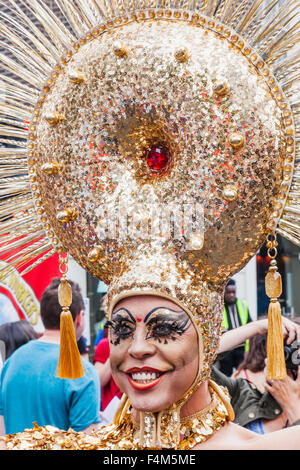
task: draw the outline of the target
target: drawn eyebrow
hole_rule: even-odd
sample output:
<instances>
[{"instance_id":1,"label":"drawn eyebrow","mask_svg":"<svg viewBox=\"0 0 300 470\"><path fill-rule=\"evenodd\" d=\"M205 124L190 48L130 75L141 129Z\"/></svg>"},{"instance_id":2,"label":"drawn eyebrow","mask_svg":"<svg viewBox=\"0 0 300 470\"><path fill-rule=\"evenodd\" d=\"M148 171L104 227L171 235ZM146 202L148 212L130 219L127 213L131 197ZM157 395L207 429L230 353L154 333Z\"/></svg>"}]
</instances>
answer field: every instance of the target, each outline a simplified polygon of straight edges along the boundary
<instances>
[{"instance_id":1,"label":"drawn eyebrow","mask_svg":"<svg viewBox=\"0 0 300 470\"><path fill-rule=\"evenodd\" d=\"M131 315L130 311L123 307L122 307L117 310L113 312L112 317L114 317L117 313L121 311L125 311L129 316L133 323L136 323L136 321L132 314ZM120 313L119 315L121 316Z\"/></svg>"},{"instance_id":2,"label":"drawn eyebrow","mask_svg":"<svg viewBox=\"0 0 300 470\"><path fill-rule=\"evenodd\" d=\"M163 309L164 310L174 313L178 314L185 313L183 310L177 311L167 307L164 307L160 306L162 307L157 307L151 310L146 316L144 320L144 323L146 323L149 318L155 311Z\"/></svg>"}]
</instances>

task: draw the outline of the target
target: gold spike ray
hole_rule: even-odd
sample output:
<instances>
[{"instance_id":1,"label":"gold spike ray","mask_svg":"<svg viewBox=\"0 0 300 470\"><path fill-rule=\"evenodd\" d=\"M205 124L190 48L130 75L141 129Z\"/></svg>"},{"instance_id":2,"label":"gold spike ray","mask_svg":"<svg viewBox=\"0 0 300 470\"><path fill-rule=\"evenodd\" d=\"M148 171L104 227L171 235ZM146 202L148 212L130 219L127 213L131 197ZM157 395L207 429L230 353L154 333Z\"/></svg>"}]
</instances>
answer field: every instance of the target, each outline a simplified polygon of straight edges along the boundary
<instances>
[{"instance_id":1,"label":"gold spike ray","mask_svg":"<svg viewBox=\"0 0 300 470\"><path fill-rule=\"evenodd\" d=\"M57 249L52 248L51 249L44 254L44 255L39 258L29 266L27 267L23 270L21 268L23 267L19 266L19 271L22 276L23 276L29 272L55 254L56 250Z\"/></svg>"},{"instance_id":2,"label":"gold spike ray","mask_svg":"<svg viewBox=\"0 0 300 470\"><path fill-rule=\"evenodd\" d=\"M74 38L77 38L84 34L88 30L87 26L83 23L82 19L79 14L78 10L72 7L69 2L67 2L64 0L57 0L56 2L61 13L68 23L69 27L70 27L74 34Z\"/></svg>"},{"instance_id":3,"label":"gold spike ray","mask_svg":"<svg viewBox=\"0 0 300 470\"><path fill-rule=\"evenodd\" d=\"M25 157L27 153L27 126L23 121L30 122L35 104L49 74L60 61L66 51L72 51L75 43L91 29L116 17L126 16L130 19L135 11L145 9L184 9L219 19L224 24L234 29L262 54L266 63L272 67L272 71L288 96L292 96L291 103L294 126L298 134L300 130L299 97L299 85L295 84L300 72L298 52L292 50L294 43L299 41L299 30L292 12L299 12L299 3L294 0L285 0L283 8L279 8L280 0L194 0L159 0L75 0L53 0L51 9L43 0L0 0L1 17L0 22L0 35L7 52L13 52L12 58L5 54L0 53L0 61L4 71L10 73L0 81L1 92L6 91L5 101L0 103L0 142L16 148L0 148L1 176L21 175L25 168ZM14 178L14 185L9 178L0 178L0 196L9 197L4 204L0 203L0 218L11 214L20 214L33 206L27 179ZM299 217L294 208L300 203L300 188L296 184L300 179L299 172L295 170L288 199L278 227L278 233L285 233L288 239L300 239ZM14 219L8 227L12 236L9 243L22 232L22 227L18 219ZM31 227L26 223L23 228L34 229L38 234L41 229L38 216L33 213L27 216L31 219ZM54 14L55 7L59 8L60 15Z\"/></svg>"},{"instance_id":4,"label":"gold spike ray","mask_svg":"<svg viewBox=\"0 0 300 470\"><path fill-rule=\"evenodd\" d=\"M15 31L14 44L20 44L19 38L27 38L32 43L43 59L45 59L54 66L59 61L60 57L57 51L49 40L41 31L37 26L24 12L21 8L19 3L12 0L10 0L12 7L10 7L11 15L6 15L3 12L3 17L12 27L12 31ZM0 0L0 7L1 5L5 8L9 8L6 0Z\"/></svg>"},{"instance_id":5,"label":"gold spike ray","mask_svg":"<svg viewBox=\"0 0 300 470\"><path fill-rule=\"evenodd\" d=\"M38 88L42 86L43 81L37 79L36 75L35 74L30 72L27 68L23 67L19 67L21 66L15 62L10 58L0 53L0 62L3 68L9 72L10 72L17 76L22 80L26 81L32 85Z\"/></svg>"},{"instance_id":6,"label":"gold spike ray","mask_svg":"<svg viewBox=\"0 0 300 470\"><path fill-rule=\"evenodd\" d=\"M268 15L272 13L277 6L281 0L272 0L268 3L264 0L258 0L260 1L253 2L251 7L238 26L238 31L243 34L244 37L251 41L251 39L255 38L255 30L263 25Z\"/></svg>"}]
</instances>

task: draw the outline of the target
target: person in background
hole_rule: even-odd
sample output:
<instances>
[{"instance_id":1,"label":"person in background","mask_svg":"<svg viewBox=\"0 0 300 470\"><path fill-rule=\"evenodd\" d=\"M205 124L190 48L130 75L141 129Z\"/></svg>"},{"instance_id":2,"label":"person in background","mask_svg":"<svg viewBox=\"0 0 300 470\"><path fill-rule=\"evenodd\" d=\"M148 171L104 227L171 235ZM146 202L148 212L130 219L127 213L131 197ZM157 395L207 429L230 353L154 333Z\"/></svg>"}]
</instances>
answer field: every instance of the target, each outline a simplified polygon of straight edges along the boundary
<instances>
[{"instance_id":1,"label":"person in background","mask_svg":"<svg viewBox=\"0 0 300 470\"><path fill-rule=\"evenodd\" d=\"M0 341L2 341L4 345L3 351L4 353L3 362L9 358L13 353L16 350L21 346L34 339L38 339L38 335L28 320L19 320L21 321L8 322L0 325Z\"/></svg>"},{"instance_id":2,"label":"person in background","mask_svg":"<svg viewBox=\"0 0 300 470\"><path fill-rule=\"evenodd\" d=\"M38 340L33 340L18 348L5 363L2 370L0 381L0 433L13 434L32 427L34 422L39 426L51 425L63 430L71 428L76 431L83 431L88 432L97 427L100 420L100 385L97 371L91 363L83 359L85 375L75 380L61 379L56 376L60 346L60 315L62 310L58 300L58 288L61 280L57 278L53 280L43 293L40 304L40 310L41 318L45 328L44 334ZM76 338L80 338L84 330L84 304L80 289L76 283L69 281L72 289L72 302L70 309L73 318Z\"/></svg>"},{"instance_id":3,"label":"person in background","mask_svg":"<svg viewBox=\"0 0 300 470\"><path fill-rule=\"evenodd\" d=\"M101 300L101 309L105 319L102 324L101 334L101 338L96 345L95 350L93 362L98 372L101 386L101 413L105 410L114 397L121 398L122 394L119 388L116 384L112 377L111 373L110 360L110 349L108 335L108 326L107 321L105 316L107 309L107 295L104 295Z\"/></svg>"},{"instance_id":4,"label":"person in background","mask_svg":"<svg viewBox=\"0 0 300 470\"><path fill-rule=\"evenodd\" d=\"M226 286L224 294L224 302L223 321L222 326L224 331L228 331L250 323L252 321L246 300L238 299L236 295L236 283L232 278ZM223 359L219 361L219 368L224 375L230 376L237 368L244 358L245 351L247 351L250 343L246 340L245 346L239 346L233 349L225 355Z\"/></svg>"},{"instance_id":5,"label":"person in background","mask_svg":"<svg viewBox=\"0 0 300 470\"><path fill-rule=\"evenodd\" d=\"M266 351L267 345L267 334L258 334L249 339L249 349L243 360L238 367L236 371L232 374L232 378L243 378L254 384L262 392L264 392L265 378L265 369L266 363L265 363L267 355Z\"/></svg>"},{"instance_id":6,"label":"person in background","mask_svg":"<svg viewBox=\"0 0 300 470\"><path fill-rule=\"evenodd\" d=\"M82 335L77 341L78 350L79 350L81 356L85 358L87 360L89 360L89 347L87 343L87 339L86 337Z\"/></svg>"},{"instance_id":7,"label":"person in background","mask_svg":"<svg viewBox=\"0 0 300 470\"><path fill-rule=\"evenodd\" d=\"M105 318L105 321L101 322L98 329L97 328L97 333L94 342L94 346L95 348L98 344L103 338L104 328L106 320Z\"/></svg>"},{"instance_id":8,"label":"person in background","mask_svg":"<svg viewBox=\"0 0 300 470\"><path fill-rule=\"evenodd\" d=\"M231 397L231 401L235 414L234 422L246 428L259 434L266 434L283 428L300 424L300 375L298 366L300 359L294 365L291 360L286 361L288 375L284 379L269 381L266 376L266 337L268 325L268 319L260 319L249 324L224 333L221 338L219 349L219 355L250 338L250 346L244 360L230 379L214 366L212 370L212 378L220 385L227 387ZM296 343L299 347L300 336L300 327L294 322L282 316L283 335L286 347L290 347Z\"/></svg>"},{"instance_id":9,"label":"person in background","mask_svg":"<svg viewBox=\"0 0 300 470\"><path fill-rule=\"evenodd\" d=\"M105 328L104 331L105 336L98 344L95 350L94 359L94 364L97 371L99 375L101 386L101 411L103 412L115 396L120 399L122 397L122 393L119 388L116 384L112 377L111 371L110 360L110 353L109 340L107 336L107 328Z\"/></svg>"},{"instance_id":10,"label":"person in background","mask_svg":"<svg viewBox=\"0 0 300 470\"><path fill-rule=\"evenodd\" d=\"M94 345L95 349L96 347L101 340L105 337L105 331L106 320L107 322L105 315L107 299L107 295L106 294L102 297L101 301L100 308L96 315L98 314L99 318L101 318L102 319L97 322L96 321L95 328L96 336L94 341Z\"/></svg>"}]
</instances>

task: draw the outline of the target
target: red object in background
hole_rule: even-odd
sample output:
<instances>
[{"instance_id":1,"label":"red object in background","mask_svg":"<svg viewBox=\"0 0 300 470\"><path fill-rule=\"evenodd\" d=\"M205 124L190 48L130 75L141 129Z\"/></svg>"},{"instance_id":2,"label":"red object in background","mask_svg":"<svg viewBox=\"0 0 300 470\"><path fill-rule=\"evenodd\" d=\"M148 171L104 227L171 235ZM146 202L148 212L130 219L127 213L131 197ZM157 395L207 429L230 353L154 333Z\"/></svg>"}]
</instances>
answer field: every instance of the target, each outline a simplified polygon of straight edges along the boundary
<instances>
[{"instance_id":1,"label":"red object in background","mask_svg":"<svg viewBox=\"0 0 300 470\"><path fill-rule=\"evenodd\" d=\"M23 276L23 278L33 289L39 301L41 298L41 296L45 289L55 277L61 277L61 274L59 270L59 255L56 253L49 258L32 270Z\"/></svg>"},{"instance_id":2,"label":"red object in background","mask_svg":"<svg viewBox=\"0 0 300 470\"><path fill-rule=\"evenodd\" d=\"M43 327L40 316L40 299L45 289L55 277L61 277L58 260L58 254L56 253L47 259L23 276L15 269L4 278L0 280L0 324L21 319L25 319L29 321L38 332L43 332ZM0 260L0 267L4 266L5 260ZM14 252L5 255L6 260ZM25 270L28 265L22 266L22 270ZM31 260L33 264L38 258Z\"/></svg>"},{"instance_id":3,"label":"red object in background","mask_svg":"<svg viewBox=\"0 0 300 470\"><path fill-rule=\"evenodd\" d=\"M119 388L116 384L111 376L107 384L101 387L101 411L104 411L112 399L116 396L120 399L122 397L122 393ZM109 338L103 338L98 344L95 351L93 363L98 362L104 364L108 359L110 355Z\"/></svg>"}]
</instances>

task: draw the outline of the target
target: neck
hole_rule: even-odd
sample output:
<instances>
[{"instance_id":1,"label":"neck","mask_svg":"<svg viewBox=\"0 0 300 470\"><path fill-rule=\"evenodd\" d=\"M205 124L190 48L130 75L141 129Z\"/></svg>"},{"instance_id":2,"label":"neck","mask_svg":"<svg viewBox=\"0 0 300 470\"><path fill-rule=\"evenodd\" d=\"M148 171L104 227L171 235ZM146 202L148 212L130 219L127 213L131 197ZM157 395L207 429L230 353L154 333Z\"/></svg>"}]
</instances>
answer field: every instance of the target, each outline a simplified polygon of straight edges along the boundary
<instances>
[{"instance_id":1,"label":"neck","mask_svg":"<svg viewBox=\"0 0 300 470\"><path fill-rule=\"evenodd\" d=\"M211 401L211 396L208 387L208 381L202 383L198 388L192 395L183 405L181 409L180 416L182 418L196 413L207 407Z\"/></svg>"},{"instance_id":2,"label":"neck","mask_svg":"<svg viewBox=\"0 0 300 470\"><path fill-rule=\"evenodd\" d=\"M139 428L139 444L140 448L165 448L188 449L194 446L198 442L202 442L212 435L230 419L226 405L222 398L224 394L215 383L206 381L200 385L190 398L185 401L180 409L180 407L180 401L177 408L168 408L157 413L143 412L133 409L132 414L133 422L136 421ZM206 417L210 414L208 432ZM219 410L219 403L224 405L223 410ZM177 414L180 410L180 416Z\"/></svg>"},{"instance_id":3,"label":"neck","mask_svg":"<svg viewBox=\"0 0 300 470\"><path fill-rule=\"evenodd\" d=\"M184 403L180 411L180 418L184 418L191 415L196 413L207 407L211 401L211 396L208 387L208 381L202 383L189 399ZM139 410L132 408L132 413L136 421L139 422Z\"/></svg>"},{"instance_id":4,"label":"neck","mask_svg":"<svg viewBox=\"0 0 300 470\"><path fill-rule=\"evenodd\" d=\"M38 340L44 342L58 344L60 343L60 331L58 330L52 330L46 329L43 334Z\"/></svg>"}]
</instances>

